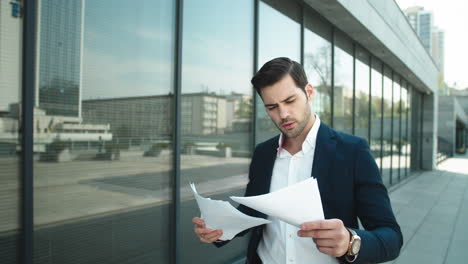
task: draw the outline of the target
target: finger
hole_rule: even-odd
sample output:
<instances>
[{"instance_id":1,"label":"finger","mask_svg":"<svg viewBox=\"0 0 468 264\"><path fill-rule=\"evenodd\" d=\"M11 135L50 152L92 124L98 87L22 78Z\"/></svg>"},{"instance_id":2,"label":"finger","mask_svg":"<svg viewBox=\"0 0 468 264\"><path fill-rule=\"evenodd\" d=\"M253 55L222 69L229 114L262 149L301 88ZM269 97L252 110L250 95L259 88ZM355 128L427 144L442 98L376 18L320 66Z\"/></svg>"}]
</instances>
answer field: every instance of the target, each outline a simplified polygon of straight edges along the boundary
<instances>
[{"instance_id":1,"label":"finger","mask_svg":"<svg viewBox=\"0 0 468 264\"><path fill-rule=\"evenodd\" d=\"M213 230L208 228L202 228L198 230L198 234L201 236L201 235L205 236L210 233L214 231Z\"/></svg>"},{"instance_id":2,"label":"finger","mask_svg":"<svg viewBox=\"0 0 468 264\"><path fill-rule=\"evenodd\" d=\"M196 225L194 229L194 232L198 235L206 234L212 232L212 230L208 228L203 228L199 227Z\"/></svg>"},{"instance_id":3,"label":"finger","mask_svg":"<svg viewBox=\"0 0 468 264\"><path fill-rule=\"evenodd\" d=\"M222 231L220 230L221 231L220 234L217 235L213 237L209 238L201 236L200 239L201 242L208 243L212 243L219 239L222 235Z\"/></svg>"},{"instance_id":4,"label":"finger","mask_svg":"<svg viewBox=\"0 0 468 264\"><path fill-rule=\"evenodd\" d=\"M314 241L317 247L336 247L338 246L336 240L332 239L314 239Z\"/></svg>"},{"instance_id":5,"label":"finger","mask_svg":"<svg viewBox=\"0 0 468 264\"><path fill-rule=\"evenodd\" d=\"M319 251L325 254L332 256L336 256L335 248L331 247L317 247Z\"/></svg>"},{"instance_id":6,"label":"finger","mask_svg":"<svg viewBox=\"0 0 468 264\"><path fill-rule=\"evenodd\" d=\"M204 237L206 240L213 241L217 240L218 238L222 236L222 230L218 229L210 233L204 235Z\"/></svg>"},{"instance_id":7,"label":"finger","mask_svg":"<svg viewBox=\"0 0 468 264\"><path fill-rule=\"evenodd\" d=\"M202 227L205 227L205 223L203 219L202 221L202 219L198 217L194 217L192 220L193 223Z\"/></svg>"},{"instance_id":8,"label":"finger","mask_svg":"<svg viewBox=\"0 0 468 264\"><path fill-rule=\"evenodd\" d=\"M342 221L338 219L328 219L324 220L320 220L316 221L306 222L301 225L301 230L306 230L306 231L310 230L321 229L334 229L340 227L340 225L343 225Z\"/></svg>"},{"instance_id":9,"label":"finger","mask_svg":"<svg viewBox=\"0 0 468 264\"><path fill-rule=\"evenodd\" d=\"M303 237L322 238L335 238L337 235L337 230L330 230L326 229L324 230L320 229L316 229L316 230L307 231L299 230L297 233L299 237Z\"/></svg>"}]
</instances>

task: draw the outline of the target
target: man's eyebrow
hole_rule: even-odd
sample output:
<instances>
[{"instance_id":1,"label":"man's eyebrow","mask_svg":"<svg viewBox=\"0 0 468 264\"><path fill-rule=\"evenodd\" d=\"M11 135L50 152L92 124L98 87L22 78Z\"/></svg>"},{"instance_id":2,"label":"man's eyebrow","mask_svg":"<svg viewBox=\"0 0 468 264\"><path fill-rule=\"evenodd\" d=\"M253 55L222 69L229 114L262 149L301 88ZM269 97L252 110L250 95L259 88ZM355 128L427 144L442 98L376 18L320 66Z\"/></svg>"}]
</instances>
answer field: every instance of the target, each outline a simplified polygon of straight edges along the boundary
<instances>
[{"instance_id":1,"label":"man's eyebrow","mask_svg":"<svg viewBox=\"0 0 468 264\"><path fill-rule=\"evenodd\" d=\"M297 95L292 95L288 97L281 102L283 102L287 101L291 99ZM272 106L276 106L279 104L265 104L264 106L267 107Z\"/></svg>"}]
</instances>

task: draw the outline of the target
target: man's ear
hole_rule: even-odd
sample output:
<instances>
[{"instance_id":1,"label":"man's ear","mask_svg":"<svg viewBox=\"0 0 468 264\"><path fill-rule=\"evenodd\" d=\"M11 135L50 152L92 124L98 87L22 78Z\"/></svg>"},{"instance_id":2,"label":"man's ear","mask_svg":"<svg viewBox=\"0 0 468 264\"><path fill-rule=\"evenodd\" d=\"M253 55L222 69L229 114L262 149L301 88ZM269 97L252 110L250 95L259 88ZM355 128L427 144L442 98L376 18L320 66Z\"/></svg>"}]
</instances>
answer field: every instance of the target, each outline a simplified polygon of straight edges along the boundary
<instances>
[{"instance_id":1,"label":"man's ear","mask_svg":"<svg viewBox=\"0 0 468 264\"><path fill-rule=\"evenodd\" d=\"M307 95L307 99L310 100L313 98L314 93L314 89L312 85L311 84L307 84L305 87L306 95Z\"/></svg>"}]
</instances>

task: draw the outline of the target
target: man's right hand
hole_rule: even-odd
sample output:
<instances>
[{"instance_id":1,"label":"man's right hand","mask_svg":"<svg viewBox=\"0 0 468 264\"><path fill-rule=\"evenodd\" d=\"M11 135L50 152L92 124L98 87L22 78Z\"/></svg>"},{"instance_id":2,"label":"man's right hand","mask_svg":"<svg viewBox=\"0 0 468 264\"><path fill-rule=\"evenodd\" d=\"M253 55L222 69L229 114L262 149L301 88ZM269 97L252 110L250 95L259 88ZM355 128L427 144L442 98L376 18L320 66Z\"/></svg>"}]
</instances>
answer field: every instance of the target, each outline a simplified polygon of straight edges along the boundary
<instances>
[{"instance_id":1,"label":"man's right hand","mask_svg":"<svg viewBox=\"0 0 468 264\"><path fill-rule=\"evenodd\" d=\"M195 224L194 229L195 234L198 236L201 242L210 243L212 243L216 241L221 237L223 233L221 229L214 230L214 231L208 228L206 228L205 223L202 219L198 217L194 217L191 221Z\"/></svg>"}]
</instances>

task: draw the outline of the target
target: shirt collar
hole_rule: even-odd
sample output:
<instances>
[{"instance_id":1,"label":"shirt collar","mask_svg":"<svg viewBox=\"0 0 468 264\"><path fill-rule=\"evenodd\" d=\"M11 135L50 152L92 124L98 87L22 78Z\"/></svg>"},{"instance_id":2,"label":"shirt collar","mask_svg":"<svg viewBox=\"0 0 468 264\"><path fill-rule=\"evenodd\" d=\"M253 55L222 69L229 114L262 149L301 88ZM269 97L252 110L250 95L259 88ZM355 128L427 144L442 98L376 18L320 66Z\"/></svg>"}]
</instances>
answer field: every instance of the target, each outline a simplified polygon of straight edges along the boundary
<instances>
[{"instance_id":1,"label":"shirt collar","mask_svg":"<svg viewBox=\"0 0 468 264\"><path fill-rule=\"evenodd\" d=\"M321 121L320 120L319 116L315 114L315 121L312 127L308 133L302 145L302 152L305 154L315 149L317 136ZM278 141L277 156L278 157L284 157L284 155L288 152L284 151L283 152L284 137L283 133L281 133Z\"/></svg>"}]
</instances>

